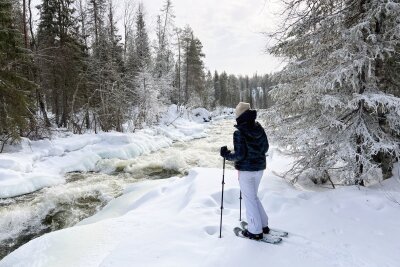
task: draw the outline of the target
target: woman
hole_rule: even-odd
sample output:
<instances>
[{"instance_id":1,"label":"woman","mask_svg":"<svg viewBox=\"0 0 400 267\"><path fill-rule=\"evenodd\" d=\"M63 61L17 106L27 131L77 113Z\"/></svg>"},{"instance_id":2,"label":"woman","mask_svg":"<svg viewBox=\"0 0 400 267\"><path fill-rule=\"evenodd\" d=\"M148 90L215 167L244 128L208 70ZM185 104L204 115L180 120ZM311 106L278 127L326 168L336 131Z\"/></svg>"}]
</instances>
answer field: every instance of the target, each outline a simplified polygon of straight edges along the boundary
<instances>
[{"instance_id":1,"label":"woman","mask_svg":"<svg viewBox=\"0 0 400 267\"><path fill-rule=\"evenodd\" d=\"M263 238L263 234L269 234L268 221L268 217L257 195L258 188L266 166L266 153L269 147L267 136L262 126L256 121L257 113L255 110L251 110L249 103L240 102L236 108L236 117L237 125L234 126L238 129L233 133L234 152L229 151L226 146L222 147L220 152L221 156L230 161L234 161L235 168L239 171L239 182L246 209L246 214L248 225L248 229L241 232L245 237L258 240Z\"/></svg>"}]
</instances>

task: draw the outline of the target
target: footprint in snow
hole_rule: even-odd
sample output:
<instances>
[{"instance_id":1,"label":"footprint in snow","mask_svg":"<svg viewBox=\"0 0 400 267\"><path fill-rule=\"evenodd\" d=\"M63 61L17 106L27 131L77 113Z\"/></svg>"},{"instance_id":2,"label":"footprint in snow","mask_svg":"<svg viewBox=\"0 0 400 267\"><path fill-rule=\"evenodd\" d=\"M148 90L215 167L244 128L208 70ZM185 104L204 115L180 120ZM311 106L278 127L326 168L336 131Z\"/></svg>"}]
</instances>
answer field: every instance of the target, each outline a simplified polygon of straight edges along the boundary
<instances>
[{"instance_id":1,"label":"footprint in snow","mask_svg":"<svg viewBox=\"0 0 400 267\"><path fill-rule=\"evenodd\" d=\"M215 235L219 230L218 226L205 226L204 228L205 232L209 235Z\"/></svg>"}]
</instances>

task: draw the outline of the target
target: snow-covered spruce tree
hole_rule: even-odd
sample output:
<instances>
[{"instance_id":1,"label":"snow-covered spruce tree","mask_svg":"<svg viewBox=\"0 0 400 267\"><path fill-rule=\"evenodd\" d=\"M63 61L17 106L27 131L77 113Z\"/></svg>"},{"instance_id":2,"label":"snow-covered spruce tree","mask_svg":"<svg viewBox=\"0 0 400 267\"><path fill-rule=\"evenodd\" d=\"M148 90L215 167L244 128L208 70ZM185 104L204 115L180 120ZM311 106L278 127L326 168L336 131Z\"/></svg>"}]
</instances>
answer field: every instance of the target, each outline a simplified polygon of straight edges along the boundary
<instances>
[{"instance_id":1,"label":"snow-covered spruce tree","mask_svg":"<svg viewBox=\"0 0 400 267\"><path fill-rule=\"evenodd\" d=\"M136 81L137 83L136 87L138 91L138 114L136 118L135 125L136 128L141 128L147 124L148 125L157 122L162 106L158 101L159 97L159 91L158 84L152 75L151 68L151 64L137 73Z\"/></svg>"},{"instance_id":2,"label":"snow-covered spruce tree","mask_svg":"<svg viewBox=\"0 0 400 267\"><path fill-rule=\"evenodd\" d=\"M279 85L274 88L271 93L276 103L269 117L275 135L298 159L292 171L295 175L294 182L302 172L310 177L321 178L334 178L346 184L362 183L366 181L377 180L382 172L384 178L390 177L393 162L399 159L400 151L400 100L399 96L400 80L392 75L399 66L393 59L398 58L400 41L400 5L398 1L382 0L361 0L331 1L323 0L313 1L298 0L286 2L286 18L277 42L270 50L274 55L288 58L288 63L284 70L276 75Z\"/></svg>"},{"instance_id":3,"label":"snow-covered spruce tree","mask_svg":"<svg viewBox=\"0 0 400 267\"><path fill-rule=\"evenodd\" d=\"M150 44L144 17L144 7L142 3L140 3L136 14L135 43L135 48L134 55L131 56L135 63L133 67L133 72L135 76L135 86L138 96L138 101L137 105L138 109L138 115L136 118L135 126L140 128L147 123L154 123L157 119L159 108L158 98L159 96L159 92L153 77L153 67L150 49Z\"/></svg>"}]
</instances>

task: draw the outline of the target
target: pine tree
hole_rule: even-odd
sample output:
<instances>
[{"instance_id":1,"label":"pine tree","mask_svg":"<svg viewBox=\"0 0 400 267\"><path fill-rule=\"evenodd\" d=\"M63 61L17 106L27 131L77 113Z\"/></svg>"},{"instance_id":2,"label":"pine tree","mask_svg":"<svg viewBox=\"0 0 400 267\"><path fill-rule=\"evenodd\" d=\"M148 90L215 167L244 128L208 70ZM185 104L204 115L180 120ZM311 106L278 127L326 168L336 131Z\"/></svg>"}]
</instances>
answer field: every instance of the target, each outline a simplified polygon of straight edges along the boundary
<instances>
[{"instance_id":1,"label":"pine tree","mask_svg":"<svg viewBox=\"0 0 400 267\"><path fill-rule=\"evenodd\" d=\"M205 80L204 65L202 58L205 56L202 51L202 45L200 40L194 36L193 30L188 26L186 26L182 34L183 60L183 67L184 89L185 89L184 94L185 103L191 105L196 106L200 105L201 101L200 99L203 94L205 90L204 83Z\"/></svg>"},{"instance_id":2,"label":"pine tree","mask_svg":"<svg viewBox=\"0 0 400 267\"><path fill-rule=\"evenodd\" d=\"M212 74L210 71L207 71L206 77L205 80L205 97L203 101L204 105L202 105L206 108L210 108L210 109L215 107L214 105L215 101L214 96L215 98L214 87L214 82Z\"/></svg>"},{"instance_id":3,"label":"pine tree","mask_svg":"<svg viewBox=\"0 0 400 267\"><path fill-rule=\"evenodd\" d=\"M159 91L153 76L152 60L150 50L150 44L144 17L144 8L143 3L140 3L138 8L136 17L135 46L135 52L133 56L135 63L133 70L136 78L135 80L138 97L138 109L139 113L136 119L135 127L141 127L148 123L153 123L157 121L158 115L159 105L158 101L159 97Z\"/></svg>"},{"instance_id":4,"label":"pine tree","mask_svg":"<svg viewBox=\"0 0 400 267\"><path fill-rule=\"evenodd\" d=\"M102 108L100 114L102 129L108 131L113 129L117 131L123 131L122 125L125 120L124 114L130 103L126 98L125 88L123 84L122 75L124 71L123 54L123 48L120 42L122 37L117 34L116 22L114 16L113 2L109 0L108 5L107 21L104 30L102 30L100 45L99 49L101 49L105 55L103 63L105 64L102 71L103 86L101 92L101 98Z\"/></svg>"},{"instance_id":5,"label":"pine tree","mask_svg":"<svg viewBox=\"0 0 400 267\"><path fill-rule=\"evenodd\" d=\"M157 42L155 64L155 76L158 78L166 76L173 70L174 63L173 60L173 55L170 46L170 42L171 36L175 27L173 21L175 17L173 12L173 8L171 0L165 0L163 8L161 10L162 14L158 16L157 23Z\"/></svg>"},{"instance_id":6,"label":"pine tree","mask_svg":"<svg viewBox=\"0 0 400 267\"><path fill-rule=\"evenodd\" d=\"M77 30L77 22L74 16L73 0L43 0L40 9L40 19L37 36L38 42L38 55L37 60L41 75L41 80L40 84L46 95L49 104L51 102L51 109L55 115L56 124L61 127L68 127L72 112L72 103L77 92L81 85L81 75L83 67L83 45L80 40Z\"/></svg>"},{"instance_id":7,"label":"pine tree","mask_svg":"<svg viewBox=\"0 0 400 267\"><path fill-rule=\"evenodd\" d=\"M125 76L129 75L127 70L128 66L124 62L124 49L121 43L121 37L116 26L115 12L113 4L113 1L91 0L88 10L90 15L89 23L91 32L95 38L92 41L89 69L91 90L93 96L90 103L92 107L93 117L95 128L99 127L102 131L108 131L113 130L120 131L124 130L122 126L126 120L130 110L131 100L132 99L130 84L126 82L130 80Z\"/></svg>"},{"instance_id":8,"label":"pine tree","mask_svg":"<svg viewBox=\"0 0 400 267\"><path fill-rule=\"evenodd\" d=\"M107 7L107 5L106 0L89 0L89 3L88 12L90 15L89 23L90 27L90 32L93 33L94 37L94 44L97 45L99 40L99 37L101 33L101 31L104 27L105 23L105 17L104 15L106 11Z\"/></svg>"},{"instance_id":9,"label":"pine tree","mask_svg":"<svg viewBox=\"0 0 400 267\"><path fill-rule=\"evenodd\" d=\"M172 101L172 103L176 103L179 108L179 105L183 102L182 99L183 99L182 92L182 75L183 77L182 68L182 45L183 43L181 37L182 39L182 31L179 27L174 27L174 32L176 40L175 46L177 51L176 52L177 56L175 66L175 72L173 84Z\"/></svg>"},{"instance_id":10,"label":"pine tree","mask_svg":"<svg viewBox=\"0 0 400 267\"><path fill-rule=\"evenodd\" d=\"M228 106L231 107L235 107L240 100L240 95L239 82L236 76L231 74L228 77L228 82L227 80L228 88Z\"/></svg>"},{"instance_id":11,"label":"pine tree","mask_svg":"<svg viewBox=\"0 0 400 267\"><path fill-rule=\"evenodd\" d=\"M228 102L229 102L228 91L228 76L226 72L224 71L219 77L220 95L220 104L225 107L229 105Z\"/></svg>"},{"instance_id":12,"label":"pine tree","mask_svg":"<svg viewBox=\"0 0 400 267\"><path fill-rule=\"evenodd\" d=\"M163 8L161 10L161 15L158 16L157 23L157 44L155 48L154 73L154 78L160 93L160 101L167 104L170 100L170 96L173 90L174 70L174 61L172 49L171 42L173 31L175 27L173 21L174 18L172 2L169 0L165 0Z\"/></svg>"},{"instance_id":13,"label":"pine tree","mask_svg":"<svg viewBox=\"0 0 400 267\"><path fill-rule=\"evenodd\" d=\"M272 92L276 101L274 121L280 141L287 146L299 159L293 171L298 175L302 173L322 179L334 178L343 182L352 184L377 179L382 171L384 178L390 177L393 161L399 158L400 126L400 98L394 92L398 91L398 83L389 82L389 76L398 66L392 60L399 51L400 37L400 3L380 0L348 0L344 1L318 1L311 5L307 5L306 1L288 1L286 25L282 26L283 31L280 41L270 50L274 55L287 57L290 63L278 76L279 84Z\"/></svg>"},{"instance_id":14,"label":"pine tree","mask_svg":"<svg viewBox=\"0 0 400 267\"><path fill-rule=\"evenodd\" d=\"M136 59L136 67L135 67L137 72L142 72L146 67L150 65L151 61L150 44L148 34L146 28L146 24L144 18L144 8L143 3L140 3L137 11L136 18L136 28L135 37Z\"/></svg>"},{"instance_id":15,"label":"pine tree","mask_svg":"<svg viewBox=\"0 0 400 267\"><path fill-rule=\"evenodd\" d=\"M26 66L31 65L32 59L24 47L24 43L23 36L16 24L14 15L21 11L17 9L14 1L8 0L0 0L0 152L2 151L5 143L9 140L14 140L18 138L29 130L29 121L34 123L34 119L32 114L33 106L31 94L32 90L35 89L35 85L27 79L26 72Z\"/></svg>"},{"instance_id":16,"label":"pine tree","mask_svg":"<svg viewBox=\"0 0 400 267\"><path fill-rule=\"evenodd\" d=\"M217 71L215 71L214 74L213 79L214 97L214 102L213 106L216 107L220 105L221 105L220 99L221 97L221 89L219 81L219 76Z\"/></svg>"},{"instance_id":17,"label":"pine tree","mask_svg":"<svg viewBox=\"0 0 400 267\"><path fill-rule=\"evenodd\" d=\"M265 109L273 105L270 97L268 96L268 92L270 91L272 86L272 82L270 76L267 74L265 74L262 79L261 82L261 88L263 89L263 93L261 101L261 107Z\"/></svg>"}]
</instances>

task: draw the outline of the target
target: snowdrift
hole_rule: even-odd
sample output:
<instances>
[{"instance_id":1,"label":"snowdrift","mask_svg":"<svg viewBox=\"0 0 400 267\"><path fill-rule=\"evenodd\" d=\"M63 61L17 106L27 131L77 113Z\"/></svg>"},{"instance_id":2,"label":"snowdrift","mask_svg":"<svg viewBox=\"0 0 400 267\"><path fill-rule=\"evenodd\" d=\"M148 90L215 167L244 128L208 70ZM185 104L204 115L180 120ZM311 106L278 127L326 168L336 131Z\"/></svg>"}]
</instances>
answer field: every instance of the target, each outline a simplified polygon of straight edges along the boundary
<instances>
[{"instance_id":1,"label":"snowdrift","mask_svg":"<svg viewBox=\"0 0 400 267\"><path fill-rule=\"evenodd\" d=\"M324 266L377 266L396 267L400 261L400 245L398 241L400 212L399 206L386 197L386 192L398 192L397 183L393 179L379 188L366 188L350 187L322 192L310 192L300 191L287 184L267 170L260 185L259 196L265 207L270 218L270 226L287 230L291 235L279 245L271 245L235 237L231 229L239 224L239 191L236 171L226 170L226 177L222 239L218 238L219 234L219 223L222 169L195 168L184 178L173 177L165 180L147 181L134 184L128 188L122 196L113 200L99 213L83 221L74 227L47 234L24 245L0 261L0 267L33 266L164 266L275 266L319 267ZM270 166L282 165L282 158L275 156Z\"/></svg>"}]
</instances>

